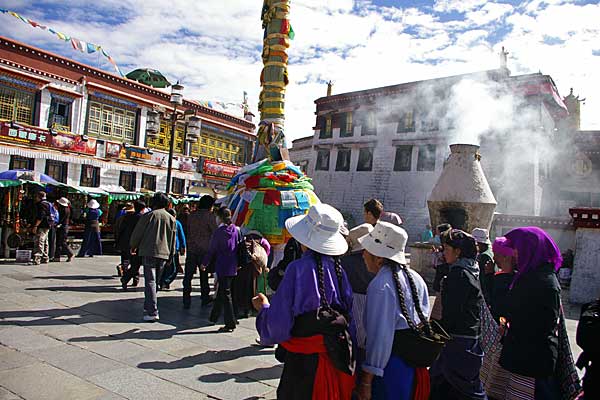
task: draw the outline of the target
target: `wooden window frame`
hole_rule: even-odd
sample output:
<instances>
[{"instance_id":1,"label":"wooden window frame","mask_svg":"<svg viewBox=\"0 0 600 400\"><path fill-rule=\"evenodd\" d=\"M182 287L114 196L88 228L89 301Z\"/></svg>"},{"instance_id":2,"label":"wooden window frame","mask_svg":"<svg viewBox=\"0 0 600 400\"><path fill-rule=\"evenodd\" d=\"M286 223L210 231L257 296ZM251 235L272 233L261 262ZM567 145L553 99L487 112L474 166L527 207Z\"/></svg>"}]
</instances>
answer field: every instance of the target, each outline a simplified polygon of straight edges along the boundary
<instances>
[{"instance_id":1,"label":"wooden window frame","mask_svg":"<svg viewBox=\"0 0 600 400\"><path fill-rule=\"evenodd\" d=\"M62 183L67 183L68 173L68 163L66 162L54 160L47 159L45 167L45 174ZM56 177L50 170L50 168L60 168L60 176Z\"/></svg>"},{"instance_id":2,"label":"wooden window frame","mask_svg":"<svg viewBox=\"0 0 600 400\"><path fill-rule=\"evenodd\" d=\"M86 164L81 165L80 186L89 187L100 187L100 168ZM92 177L90 178L85 177L85 175L89 169L90 167L92 172ZM92 182L88 182L89 179Z\"/></svg>"}]
</instances>

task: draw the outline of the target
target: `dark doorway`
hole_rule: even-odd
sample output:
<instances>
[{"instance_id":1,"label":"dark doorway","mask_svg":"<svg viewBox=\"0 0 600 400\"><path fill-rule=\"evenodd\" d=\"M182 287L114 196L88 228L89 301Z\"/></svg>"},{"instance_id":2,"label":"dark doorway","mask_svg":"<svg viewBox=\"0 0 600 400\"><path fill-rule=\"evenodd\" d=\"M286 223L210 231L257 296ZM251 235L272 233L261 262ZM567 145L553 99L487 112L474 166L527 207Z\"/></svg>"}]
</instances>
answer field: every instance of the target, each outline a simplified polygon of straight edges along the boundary
<instances>
[{"instance_id":1,"label":"dark doorway","mask_svg":"<svg viewBox=\"0 0 600 400\"><path fill-rule=\"evenodd\" d=\"M449 223L453 228L458 229L464 230L466 226L467 218L466 210L462 208L452 207L448 207L440 210L441 222L444 223Z\"/></svg>"}]
</instances>

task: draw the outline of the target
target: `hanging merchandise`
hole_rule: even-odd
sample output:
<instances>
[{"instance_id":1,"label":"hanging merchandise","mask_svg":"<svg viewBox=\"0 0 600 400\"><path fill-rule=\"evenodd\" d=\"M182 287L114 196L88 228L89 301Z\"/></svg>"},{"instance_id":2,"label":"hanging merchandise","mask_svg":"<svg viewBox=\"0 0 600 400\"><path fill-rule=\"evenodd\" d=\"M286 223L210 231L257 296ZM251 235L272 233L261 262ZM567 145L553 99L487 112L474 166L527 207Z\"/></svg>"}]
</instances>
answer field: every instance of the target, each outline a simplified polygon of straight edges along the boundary
<instances>
[{"instance_id":1,"label":"hanging merchandise","mask_svg":"<svg viewBox=\"0 0 600 400\"><path fill-rule=\"evenodd\" d=\"M100 45L92 44L76 38L74 38L61 32L57 31L50 27L40 24L21 15L15 12L0 8L0 13L8 14L35 28L38 28L49 32L56 36L62 41L69 42L74 49L84 53L90 54L98 51L110 62L121 77L125 76L120 69L115 61Z\"/></svg>"}]
</instances>

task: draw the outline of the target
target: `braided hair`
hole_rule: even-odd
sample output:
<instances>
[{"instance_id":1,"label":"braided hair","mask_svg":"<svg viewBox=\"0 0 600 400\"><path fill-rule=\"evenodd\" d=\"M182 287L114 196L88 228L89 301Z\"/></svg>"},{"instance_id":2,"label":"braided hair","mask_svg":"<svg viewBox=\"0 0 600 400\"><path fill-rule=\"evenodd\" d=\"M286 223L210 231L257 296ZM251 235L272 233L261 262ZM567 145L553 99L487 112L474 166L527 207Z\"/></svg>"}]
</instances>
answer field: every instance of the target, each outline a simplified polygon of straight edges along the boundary
<instances>
[{"instance_id":1,"label":"braided hair","mask_svg":"<svg viewBox=\"0 0 600 400\"><path fill-rule=\"evenodd\" d=\"M325 278L324 269L322 261L322 255L316 252L314 253L317 266L317 280L320 299L320 304L321 308L325 309L329 309L331 308L327 301L325 293ZM333 256L335 272L337 277L338 283L338 291L341 292L342 286L343 279L341 262L340 257ZM339 301L342 302L341 293Z\"/></svg>"},{"instance_id":2,"label":"braided hair","mask_svg":"<svg viewBox=\"0 0 600 400\"><path fill-rule=\"evenodd\" d=\"M392 273L399 301L400 308L409 326L413 330L417 331L421 330L417 327L410 314L407 307L406 302L405 294L402 288L399 275L402 269L407 279L415 308L426 334L430 336L432 335L432 328L427 318L422 311L419 300L416 285L414 281L414 278L406 266L390 260L387 260L387 264Z\"/></svg>"}]
</instances>

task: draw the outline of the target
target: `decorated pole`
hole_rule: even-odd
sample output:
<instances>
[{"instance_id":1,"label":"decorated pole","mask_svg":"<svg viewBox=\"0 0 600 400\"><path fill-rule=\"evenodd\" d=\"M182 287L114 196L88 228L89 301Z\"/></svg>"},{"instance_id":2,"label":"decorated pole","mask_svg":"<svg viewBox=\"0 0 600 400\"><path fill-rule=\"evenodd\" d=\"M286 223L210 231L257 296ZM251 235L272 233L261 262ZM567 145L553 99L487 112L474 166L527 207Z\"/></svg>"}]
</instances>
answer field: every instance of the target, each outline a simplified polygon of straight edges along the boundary
<instances>
[{"instance_id":1,"label":"decorated pole","mask_svg":"<svg viewBox=\"0 0 600 400\"><path fill-rule=\"evenodd\" d=\"M262 89L260 95L258 107L260 114L260 119L258 131L258 145L254 155L254 161L266 158L272 161L288 160L289 156L285 147L284 126L285 89L289 81L287 68L288 56L286 52L294 36L294 32L289 22L290 0L264 0L261 18L264 32L262 57L264 66L260 78Z\"/></svg>"}]
</instances>

